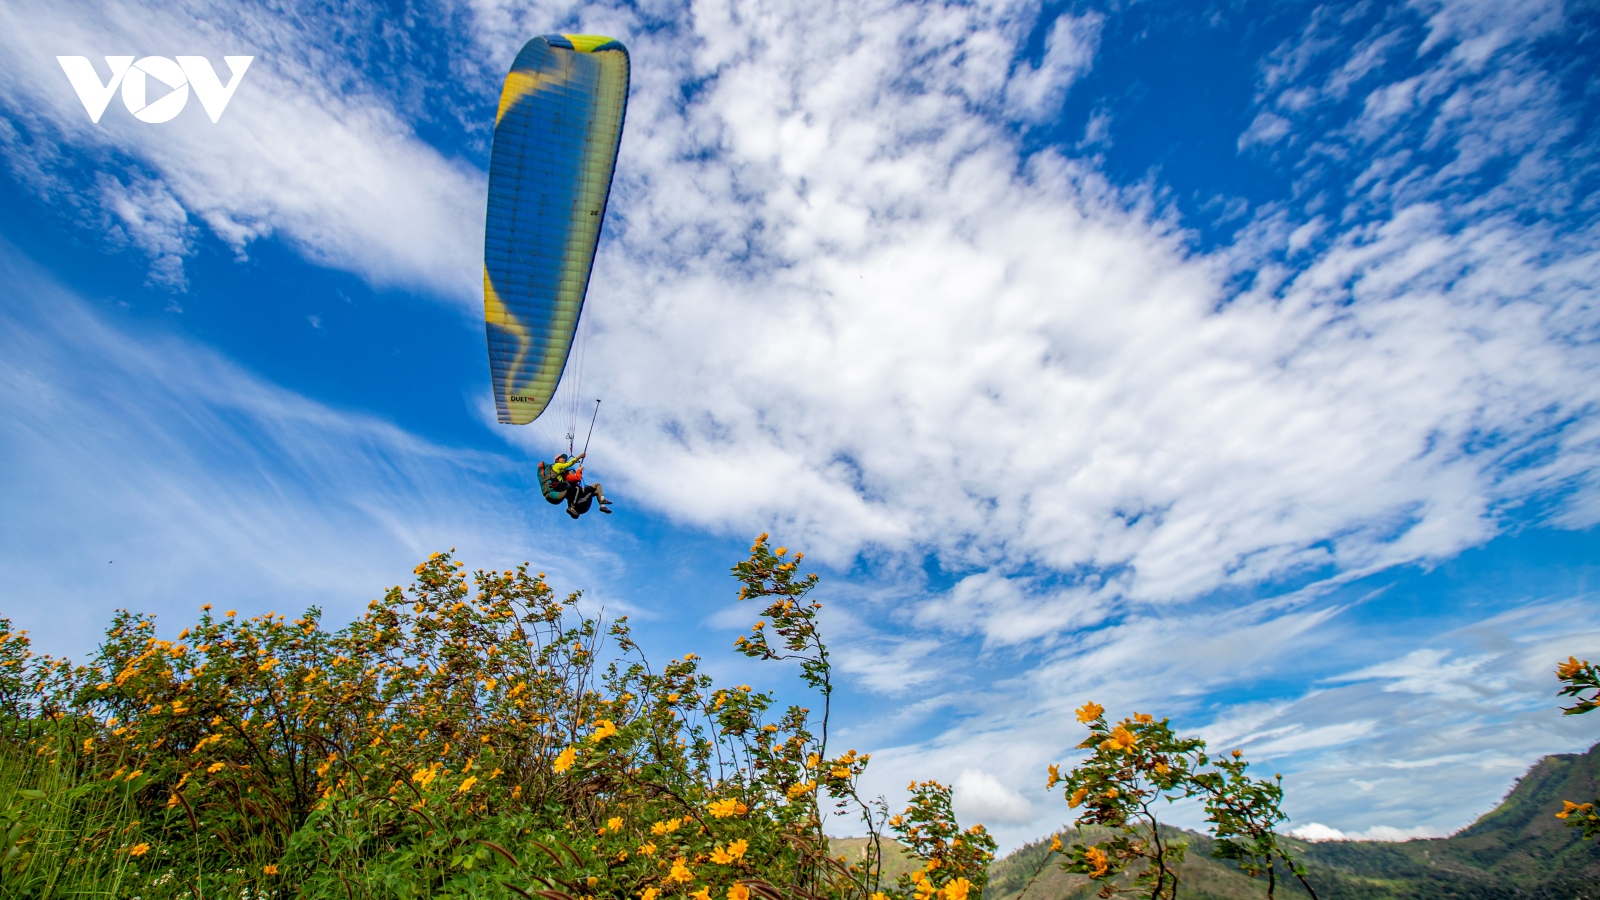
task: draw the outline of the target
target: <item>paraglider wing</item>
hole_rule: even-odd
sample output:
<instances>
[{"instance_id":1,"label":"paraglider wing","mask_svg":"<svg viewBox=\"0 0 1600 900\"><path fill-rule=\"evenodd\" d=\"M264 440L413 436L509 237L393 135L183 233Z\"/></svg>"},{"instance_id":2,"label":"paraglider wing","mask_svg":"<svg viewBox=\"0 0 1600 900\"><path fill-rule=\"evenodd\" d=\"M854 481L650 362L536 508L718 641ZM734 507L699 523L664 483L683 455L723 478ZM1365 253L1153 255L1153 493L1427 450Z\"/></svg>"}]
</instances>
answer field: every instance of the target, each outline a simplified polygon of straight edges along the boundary
<instances>
[{"instance_id":1,"label":"paraglider wing","mask_svg":"<svg viewBox=\"0 0 1600 900\"><path fill-rule=\"evenodd\" d=\"M549 403L562 376L581 314L612 181L628 91L630 67L627 49L612 38L576 34L537 36L521 49L506 79L499 103L491 153L485 251L484 296L489 358L498 417L501 423L526 424L538 417Z\"/></svg>"}]
</instances>

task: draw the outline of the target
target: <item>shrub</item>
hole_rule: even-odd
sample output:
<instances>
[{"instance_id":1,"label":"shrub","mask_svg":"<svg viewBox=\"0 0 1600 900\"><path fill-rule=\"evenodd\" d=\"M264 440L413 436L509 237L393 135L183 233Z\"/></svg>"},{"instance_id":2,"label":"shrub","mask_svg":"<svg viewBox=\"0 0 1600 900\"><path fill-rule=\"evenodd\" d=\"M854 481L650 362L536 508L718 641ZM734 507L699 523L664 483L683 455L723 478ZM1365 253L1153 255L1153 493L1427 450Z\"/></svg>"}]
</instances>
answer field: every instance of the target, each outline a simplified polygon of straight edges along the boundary
<instances>
[{"instance_id":1,"label":"shrub","mask_svg":"<svg viewBox=\"0 0 1600 900\"><path fill-rule=\"evenodd\" d=\"M981 826L957 827L946 786L914 784L911 807L897 818L856 791L870 756L851 750L831 756L827 741L831 670L809 593L818 581L762 535L734 571L743 599L764 603L760 619L736 646L756 659L799 660L802 679L823 698L822 715L797 705L777 712L771 692L714 685L692 653L656 669L644 659L623 618L608 625L577 610L578 594L560 597L529 567L469 574L451 554L436 554L418 566L410 589L393 588L350 625L330 633L315 607L292 621L274 613L248 618L206 607L172 642L158 638L152 617L119 612L94 658L82 667L30 653L27 639L0 618L0 828L0 892L9 897L53 896L75 890L146 897L503 897L749 900L753 897L882 900L980 900L994 842ZM873 851L854 865L829 857L820 812L823 796L863 817ZM884 829L900 837L924 865L918 875L881 883Z\"/></svg>"}]
</instances>

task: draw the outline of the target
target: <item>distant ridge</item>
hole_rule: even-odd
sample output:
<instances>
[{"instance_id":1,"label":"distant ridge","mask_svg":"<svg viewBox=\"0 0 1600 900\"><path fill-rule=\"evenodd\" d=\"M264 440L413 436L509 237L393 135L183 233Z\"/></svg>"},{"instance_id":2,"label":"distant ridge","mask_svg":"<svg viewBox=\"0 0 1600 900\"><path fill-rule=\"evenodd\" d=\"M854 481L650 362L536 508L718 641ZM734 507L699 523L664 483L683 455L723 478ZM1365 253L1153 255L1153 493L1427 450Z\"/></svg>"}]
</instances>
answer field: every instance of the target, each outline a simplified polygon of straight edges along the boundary
<instances>
[{"instance_id":1,"label":"distant ridge","mask_svg":"<svg viewBox=\"0 0 1600 900\"><path fill-rule=\"evenodd\" d=\"M1470 826L1447 838L1399 842L1333 841L1312 844L1291 839L1287 842L1310 869L1309 878L1323 900L1600 900L1600 845L1586 841L1554 817L1563 799L1588 800L1600 794L1600 747L1599 743L1582 754L1561 754L1544 757L1521 778L1501 803ZM1078 900L1095 896L1096 891L1083 876L1068 875L1051 864L1029 885L1028 880L1048 852L1049 837L1025 846L993 864L986 900ZM1209 857L1212 841L1201 834L1180 833L1190 843L1178 895L1189 900L1234 900L1266 897L1264 879L1250 879L1227 864ZM1278 897L1306 897L1302 888L1279 877ZM1075 836L1066 831L1063 842Z\"/></svg>"}]
</instances>

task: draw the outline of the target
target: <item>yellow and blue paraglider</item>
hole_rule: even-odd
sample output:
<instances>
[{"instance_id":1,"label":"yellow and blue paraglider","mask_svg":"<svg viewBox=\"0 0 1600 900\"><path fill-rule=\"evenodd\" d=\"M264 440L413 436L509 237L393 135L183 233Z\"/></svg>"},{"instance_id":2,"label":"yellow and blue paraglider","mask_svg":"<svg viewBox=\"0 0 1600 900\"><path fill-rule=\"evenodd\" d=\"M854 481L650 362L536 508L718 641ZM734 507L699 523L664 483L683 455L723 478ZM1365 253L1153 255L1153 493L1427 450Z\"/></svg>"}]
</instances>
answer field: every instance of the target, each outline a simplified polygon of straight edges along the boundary
<instances>
[{"instance_id":1,"label":"yellow and blue paraglider","mask_svg":"<svg viewBox=\"0 0 1600 900\"><path fill-rule=\"evenodd\" d=\"M560 385L578 330L613 177L629 88L630 58L622 43L603 36L567 34L535 37L521 49L505 81L498 108L490 163L485 249L484 294L488 350L498 421L509 424L528 424L545 412Z\"/></svg>"}]
</instances>

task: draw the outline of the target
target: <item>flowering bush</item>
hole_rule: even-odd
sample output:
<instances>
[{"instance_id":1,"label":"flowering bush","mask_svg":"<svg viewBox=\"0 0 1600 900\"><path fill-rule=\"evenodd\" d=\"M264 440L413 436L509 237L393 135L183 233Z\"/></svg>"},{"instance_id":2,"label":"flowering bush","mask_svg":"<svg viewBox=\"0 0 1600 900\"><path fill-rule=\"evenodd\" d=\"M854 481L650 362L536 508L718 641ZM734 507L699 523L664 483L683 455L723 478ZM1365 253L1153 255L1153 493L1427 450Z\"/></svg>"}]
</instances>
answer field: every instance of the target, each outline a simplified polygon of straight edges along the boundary
<instances>
[{"instance_id":1,"label":"flowering bush","mask_svg":"<svg viewBox=\"0 0 1600 900\"><path fill-rule=\"evenodd\" d=\"M1047 787L1061 787L1070 808L1081 809L1075 824L1100 827L1087 833L1106 836L1094 842L1065 847L1058 836L1050 849L1066 857L1061 866L1099 882L1101 898L1132 892L1158 900L1176 897L1186 845L1163 832L1155 812L1160 803L1200 797L1216 843L1212 855L1234 861L1247 876L1266 876L1268 897L1275 896L1278 862L1283 863L1315 899L1316 895L1300 866L1280 842L1274 828L1288 818L1281 811L1281 775L1269 781L1252 778L1239 749L1217 759L1208 755L1203 739L1179 737L1167 721L1139 712L1114 723L1106 719L1104 707L1090 701L1076 711L1078 721L1088 726L1090 734L1077 746L1090 755L1064 776L1057 765L1050 766Z\"/></svg>"},{"instance_id":2,"label":"flowering bush","mask_svg":"<svg viewBox=\"0 0 1600 900\"><path fill-rule=\"evenodd\" d=\"M888 820L882 800L864 801L856 785L870 758L853 750L831 756L827 743L830 666L809 593L818 581L762 535L734 571L744 599L766 603L760 619L736 646L757 659L800 660L802 679L823 697L822 715L797 705L777 712L771 693L714 685L692 653L655 670L641 655L623 618L608 625L577 612L577 594L560 597L530 568L469 573L449 554L436 554L417 567L412 587L391 589L352 624L330 633L314 608L292 621L273 613L247 618L203 606L199 620L170 641L158 638L151 617L119 613L95 657L83 667L31 655L25 638L0 621L0 761L28 761L16 778L0 775L0 802L11 843L0 849L0 895L28 897L76 884L141 897L503 897L749 900L753 897L979 900L994 843L980 826L959 830L946 787L918 784L907 813ZM875 851L852 866L829 856L819 806L823 796L862 815ZM883 885L881 838L887 826L926 864L921 877Z\"/></svg>"}]
</instances>

